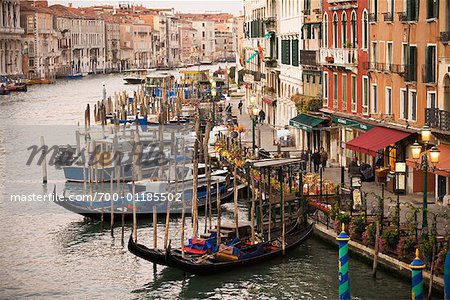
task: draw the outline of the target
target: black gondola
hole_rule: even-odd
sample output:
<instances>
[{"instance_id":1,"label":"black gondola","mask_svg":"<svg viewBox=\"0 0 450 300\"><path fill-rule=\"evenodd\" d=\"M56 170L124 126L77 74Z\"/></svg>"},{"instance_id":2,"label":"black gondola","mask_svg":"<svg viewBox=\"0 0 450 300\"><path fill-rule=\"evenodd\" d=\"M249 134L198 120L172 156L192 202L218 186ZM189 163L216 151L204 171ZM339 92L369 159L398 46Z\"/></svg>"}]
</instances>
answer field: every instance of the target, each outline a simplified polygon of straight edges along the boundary
<instances>
[{"instance_id":1,"label":"black gondola","mask_svg":"<svg viewBox=\"0 0 450 300\"><path fill-rule=\"evenodd\" d=\"M134 242L131 233L128 245L128 250L135 255L147 261L161 265L168 265L166 261L165 255L165 250L161 249L151 249L141 244ZM273 237L277 237L281 236L281 229L275 229L271 231ZM296 229L299 223L295 222L289 228L288 224L287 231L288 233ZM193 255L185 254L191 258L197 255Z\"/></svg>"},{"instance_id":2,"label":"black gondola","mask_svg":"<svg viewBox=\"0 0 450 300\"><path fill-rule=\"evenodd\" d=\"M141 258L154 263L161 265L166 265L165 255L165 251L161 249L151 249L141 244L135 243L133 239L131 234L129 239L128 246L128 250L135 255Z\"/></svg>"},{"instance_id":3,"label":"black gondola","mask_svg":"<svg viewBox=\"0 0 450 300\"><path fill-rule=\"evenodd\" d=\"M182 258L181 255L171 250L170 245L166 251L166 264L170 266L178 268L186 272L198 275L211 275L232 270L239 268L256 264L269 260L275 257L282 256L284 250L280 247L268 251L263 254L248 258L234 261L222 262L211 260L206 260L199 263L189 258ZM310 236L312 232L312 223L303 228L299 225L290 233L285 236L285 240L286 244L284 252L287 252L294 249L298 246ZM258 249L262 244L258 244L246 250ZM262 243L268 247L271 243Z\"/></svg>"}]
</instances>

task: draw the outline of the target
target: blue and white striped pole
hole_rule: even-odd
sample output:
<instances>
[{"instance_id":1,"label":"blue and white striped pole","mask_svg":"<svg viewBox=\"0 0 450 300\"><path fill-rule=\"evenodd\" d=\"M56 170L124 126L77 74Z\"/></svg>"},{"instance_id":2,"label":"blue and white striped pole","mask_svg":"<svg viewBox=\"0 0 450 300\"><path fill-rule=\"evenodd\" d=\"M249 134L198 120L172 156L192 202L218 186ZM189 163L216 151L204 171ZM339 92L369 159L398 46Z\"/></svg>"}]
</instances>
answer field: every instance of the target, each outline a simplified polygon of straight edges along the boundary
<instances>
[{"instance_id":1,"label":"blue and white striped pole","mask_svg":"<svg viewBox=\"0 0 450 300\"><path fill-rule=\"evenodd\" d=\"M348 270L348 243L350 239L349 235L345 231L345 226L346 225L342 224L342 230L340 234L336 238L339 242L339 268L338 272L339 278L339 300L350 300L350 288Z\"/></svg>"},{"instance_id":2,"label":"blue and white striped pole","mask_svg":"<svg viewBox=\"0 0 450 300\"><path fill-rule=\"evenodd\" d=\"M412 299L415 300L422 300L423 298L423 269L425 268L425 264L422 261L419 256L419 251L420 250L416 249L416 255L415 259L411 262L410 267L412 271Z\"/></svg>"},{"instance_id":3,"label":"blue and white striped pole","mask_svg":"<svg viewBox=\"0 0 450 300\"><path fill-rule=\"evenodd\" d=\"M445 300L450 300L450 252L447 252L444 265L444 292Z\"/></svg>"}]
</instances>

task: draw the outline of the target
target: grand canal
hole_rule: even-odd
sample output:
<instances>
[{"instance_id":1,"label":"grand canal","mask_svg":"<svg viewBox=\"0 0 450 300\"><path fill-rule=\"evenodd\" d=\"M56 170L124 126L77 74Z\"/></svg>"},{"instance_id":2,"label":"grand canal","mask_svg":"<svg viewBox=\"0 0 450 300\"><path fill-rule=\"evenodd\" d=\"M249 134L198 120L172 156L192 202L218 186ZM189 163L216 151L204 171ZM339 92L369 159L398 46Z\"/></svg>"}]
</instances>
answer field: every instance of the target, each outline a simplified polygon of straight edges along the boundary
<instances>
[{"instance_id":1,"label":"grand canal","mask_svg":"<svg viewBox=\"0 0 450 300\"><path fill-rule=\"evenodd\" d=\"M74 81L59 80L55 85L29 87L29 92L0 97L0 216L2 223L0 238L0 298L16 298L20 297L49 298L68 297L74 299L106 298L113 299L146 298L150 299L161 298L171 299L184 298L239 299L336 299L338 290L337 283L337 249L314 238L283 258L254 267L221 275L206 277L185 276L182 272L159 266L155 269L152 265L132 255L121 244L119 226L115 230L115 239L110 236L109 225L85 220L81 216L71 213L49 201L35 201L19 202L11 201L11 195L45 194L52 191L54 184L59 192L66 188L62 171L49 167L49 182L47 186L41 184L41 168L35 165L27 166L28 147L39 142L39 136L44 135L48 145L74 143L74 131L78 123L83 123L83 113L86 103L93 103L102 98L102 85L104 81L109 94L116 90L132 90L137 87L124 85L120 75L98 75ZM410 284L394 274L379 272L377 280L371 279L371 267L359 261L351 254L350 271L352 297L359 299L410 299ZM139 221L139 241L145 244L151 244L152 229L150 222ZM173 218L170 227L170 237L178 236L180 220ZM225 220L232 215L231 207L225 204ZM163 233L164 219L158 221L159 232ZM245 218L246 207L242 203L240 217ZM125 229L127 237L132 226L128 222Z\"/></svg>"}]
</instances>

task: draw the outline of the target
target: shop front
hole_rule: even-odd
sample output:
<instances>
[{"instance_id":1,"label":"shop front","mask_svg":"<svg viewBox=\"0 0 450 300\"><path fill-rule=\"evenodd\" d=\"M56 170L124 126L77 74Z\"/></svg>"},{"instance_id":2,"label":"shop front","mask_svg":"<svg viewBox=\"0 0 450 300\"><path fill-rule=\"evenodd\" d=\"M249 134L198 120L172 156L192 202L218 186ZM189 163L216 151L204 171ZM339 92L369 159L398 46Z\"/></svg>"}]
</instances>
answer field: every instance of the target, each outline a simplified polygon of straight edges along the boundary
<instances>
[{"instance_id":1,"label":"shop front","mask_svg":"<svg viewBox=\"0 0 450 300\"><path fill-rule=\"evenodd\" d=\"M412 133L384 127L375 126L371 129L346 143L346 150L350 151L352 156L357 157L360 164L365 163L372 166L375 171L375 178L377 182L385 182L390 179L390 174L394 174L396 162L406 162L406 150L410 142L408 138L412 135Z\"/></svg>"},{"instance_id":2,"label":"shop front","mask_svg":"<svg viewBox=\"0 0 450 300\"><path fill-rule=\"evenodd\" d=\"M332 121L333 125L330 131L330 157L332 161L336 161L342 166L348 166L354 154L354 152L346 147L346 143L356 138L365 133L373 128L373 126L361 123L357 121L337 116L333 116ZM356 153L359 162L364 162L366 163L372 160L371 156L364 153Z\"/></svg>"},{"instance_id":3,"label":"shop front","mask_svg":"<svg viewBox=\"0 0 450 300\"><path fill-rule=\"evenodd\" d=\"M303 113L299 113L295 118L290 119L289 124L293 129L293 135L294 135L297 147L303 150L308 150L313 151L317 149L318 151L324 144L324 140L325 140L323 127L326 123L327 119L320 117L307 114Z\"/></svg>"}]
</instances>

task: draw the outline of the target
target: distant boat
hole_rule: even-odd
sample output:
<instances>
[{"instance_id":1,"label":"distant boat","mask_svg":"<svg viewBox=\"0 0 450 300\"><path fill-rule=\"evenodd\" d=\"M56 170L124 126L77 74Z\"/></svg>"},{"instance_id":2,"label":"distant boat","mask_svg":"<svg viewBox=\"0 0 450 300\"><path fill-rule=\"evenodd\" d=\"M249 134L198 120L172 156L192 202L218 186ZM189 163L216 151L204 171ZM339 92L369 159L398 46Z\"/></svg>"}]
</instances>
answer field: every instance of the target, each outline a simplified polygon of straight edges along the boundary
<instances>
[{"instance_id":1,"label":"distant boat","mask_svg":"<svg viewBox=\"0 0 450 300\"><path fill-rule=\"evenodd\" d=\"M0 95L8 95L10 94L10 90L5 87L6 86L2 86L1 88L0 86Z\"/></svg>"},{"instance_id":2,"label":"distant boat","mask_svg":"<svg viewBox=\"0 0 450 300\"><path fill-rule=\"evenodd\" d=\"M68 79L80 79L84 76L80 73L73 73L75 74L70 74L65 77Z\"/></svg>"},{"instance_id":3,"label":"distant boat","mask_svg":"<svg viewBox=\"0 0 450 300\"><path fill-rule=\"evenodd\" d=\"M199 64L206 65L211 65L213 62L210 60L203 60L199 62L201 63Z\"/></svg>"},{"instance_id":4,"label":"distant boat","mask_svg":"<svg viewBox=\"0 0 450 300\"><path fill-rule=\"evenodd\" d=\"M147 75L151 74L153 72L157 70L155 69L132 69L124 71L124 81L128 84L142 84L144 81Z\"/></svg>"},{"instance_id":5,"label":"distant boat","mask_svg":"<svg viewBox=\"0 0 450 300\"><path fill-rule=\"evenodd\" d=\"M27 84L22 82L14 82L6 85L6 89L10 91L11 92L26 92L27 90Z\"/></svg>"}]
</instances>

